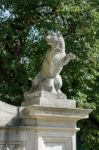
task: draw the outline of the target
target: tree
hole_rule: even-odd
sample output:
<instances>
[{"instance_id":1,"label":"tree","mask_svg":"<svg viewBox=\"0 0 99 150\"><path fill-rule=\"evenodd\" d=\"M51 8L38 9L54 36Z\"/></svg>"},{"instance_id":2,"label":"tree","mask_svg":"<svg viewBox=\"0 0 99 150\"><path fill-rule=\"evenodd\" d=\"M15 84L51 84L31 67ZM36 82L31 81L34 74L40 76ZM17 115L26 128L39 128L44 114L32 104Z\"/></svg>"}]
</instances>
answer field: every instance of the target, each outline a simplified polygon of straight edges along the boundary
<instances>
[{"instance_id":1,"label":"tree","mask_svg":"<svg viewBox=\"0 0 99 150\"><path fill-rule=\"evenodd\" d=\"M49 0L19 0L3 0L0 6L0 20L1 24L0 33L0 71L1 75L0 78L0 96L2 100L14 105L20 105L24 98L24 91L29 89L29 85L28 81L29 77L33 78L38 71L39 71L47 49L48 49L45 39L46 34L51 31L61 31L66 43L66 53L73 52L77 56L77 60L71 62L66 66L64 68L62 72L63 84L62 91L67 94L67 97L76 99L78 107L89 108L93 108L95 111L90 115L90 119L80 122L79 125L82 129L78 136L82 137L78 141L80 144L79 150L84 149L91 150L95 149L96 145L99 141L97 139L99 132L98 133L99 115L98 111L99 109L99 105L98 101L99 97L99 63L98 65L99 57L99 50L98 52L99 44L99 15L98 11L99 3L97 0L59 0L53 0L53 2ZM83 137L88 133L87 140Z\"/></svg>"}]
</instances>

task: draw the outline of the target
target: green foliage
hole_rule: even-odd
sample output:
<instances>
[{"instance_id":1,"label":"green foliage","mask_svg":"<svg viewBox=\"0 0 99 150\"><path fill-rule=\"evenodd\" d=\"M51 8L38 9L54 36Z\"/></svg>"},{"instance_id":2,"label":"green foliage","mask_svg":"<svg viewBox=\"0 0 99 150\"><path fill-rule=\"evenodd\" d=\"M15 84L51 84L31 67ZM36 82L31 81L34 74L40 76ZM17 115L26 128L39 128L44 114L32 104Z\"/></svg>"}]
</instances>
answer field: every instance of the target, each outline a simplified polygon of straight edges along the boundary
<instances>
[{"instance_id":1,"label":"green foliage","mask_svg":"<svg viewBox=\"0 0 99 150\"><path fill-rule=\"evenodd\" d=\"M84 120L86 121L81 121L80 120L79 125L82 130L83 131L79 132L77 138L78 136L77 140L78 144L79 142L78 149L83 150L99 150L99 146L98 148L99 142L99 131L97 125L98 125L97 122L93 122L96 120L91 120L90 118L90 121Z\"/></svg>"},{"instance_id":2,"label":"green foliage","mask_svg":"<svg viewBox=\"0 0 99 150\"><path fill-rule=\"evenodd\" d=\"M80 137L78 150L98 150L96 146L99 142L97 138L99 135L98 128L99 120L99 63L99 1L95 0L51 0L3 0L0 6L0 70L0 99L14 105L20 105L24 99L23 95L25 90L29 90L29 84L28 79L34 77L39 71L41 67L44 56L49 46L46 44L45 37L50 31L56 31L60 30L65 39L66 47L66 53L73 52L77 56L77 60L72 61L66 66L64 68L61 74L63 79L63 84L62 91L68 95L66 97L76 99L78 107L88 108L92 108L95 110L91 114L89 120L82 121L78 124L81 128L81 132L79 132L78 137Z\"/></svg>"}]
</instances>

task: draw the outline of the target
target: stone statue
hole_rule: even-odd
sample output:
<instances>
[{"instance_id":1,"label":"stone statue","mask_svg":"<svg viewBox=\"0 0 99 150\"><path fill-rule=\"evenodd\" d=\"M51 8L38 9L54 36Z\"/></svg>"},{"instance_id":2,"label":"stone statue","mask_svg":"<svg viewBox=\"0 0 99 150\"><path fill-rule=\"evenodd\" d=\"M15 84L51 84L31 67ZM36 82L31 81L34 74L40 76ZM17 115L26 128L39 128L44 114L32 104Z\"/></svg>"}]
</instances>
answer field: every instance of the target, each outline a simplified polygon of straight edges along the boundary
<instances>
[{"instance_id":1,"label":"stone statue","mask_svg":"<svg viewBox=\"0 0 99 150\"><path fill-rule=\"evenodd\" d=\"M65 65L71 60L76 58L76 56L74 54L70 53L66 54L65 51L65 43L63 38L61 34L59 33L52 33L46 37L47 44L51 46L51 47L47 52L45 56L45 58L41 68L41 70L36 76L33 80L32 85L30 92L39 91L37 90L42 90L47 91L53 93L62 93L60 89L61 89L62 85L62 80L60 74L61 71L64 65Z\"/></svg>"}]
</instances>

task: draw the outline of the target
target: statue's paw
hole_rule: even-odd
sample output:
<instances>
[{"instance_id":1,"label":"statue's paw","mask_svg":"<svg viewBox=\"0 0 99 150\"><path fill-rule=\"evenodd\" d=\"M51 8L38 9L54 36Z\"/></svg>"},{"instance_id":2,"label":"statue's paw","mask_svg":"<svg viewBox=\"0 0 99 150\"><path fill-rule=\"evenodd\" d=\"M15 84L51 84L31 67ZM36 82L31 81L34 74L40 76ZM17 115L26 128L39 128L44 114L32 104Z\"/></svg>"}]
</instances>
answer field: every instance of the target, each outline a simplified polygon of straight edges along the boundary
<instances>
[{"instance_id":1,"label":"statue's paw","mask_svg":"<svg viewBox=\"0 0 99 150\"><path fill-rule=\"evenodd\" d=\"M76 57L73 53L69 53L68 56L70 59L76 59Z\"/></svg>"}]
</instances>

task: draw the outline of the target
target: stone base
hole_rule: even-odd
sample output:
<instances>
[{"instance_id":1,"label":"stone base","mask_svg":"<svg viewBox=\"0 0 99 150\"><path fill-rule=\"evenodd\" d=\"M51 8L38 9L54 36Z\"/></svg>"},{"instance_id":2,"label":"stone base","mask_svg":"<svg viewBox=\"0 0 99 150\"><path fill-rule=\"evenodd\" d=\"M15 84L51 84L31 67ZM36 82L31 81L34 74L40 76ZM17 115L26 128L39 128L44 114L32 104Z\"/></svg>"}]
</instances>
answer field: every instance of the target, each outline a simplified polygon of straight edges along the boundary
<instances>
[{"instance_id":1,"label":"stone base","mask_svg":"<svg viewBox=\"0 0 99 150\"><path fill-rule=\"evenodd\" d=\"M32 132L30 132L34 135L31 138L28 144L29 145L28 150L76 150L76 132L80 130L76 126L76 122L81 119L89 117L88 116L88 115L91 111L92 110L78 109L76 107L76 101L67 99L65 95L63 94L56 94L45 91L37 91L39 92L30 93L26 93L24 94L25 98L25 100L22 104L22 106L26 106L25 107L21 114L22 119L21 123L25 126L31 127ZM30 142L30 141L32 141L34 142Z\"/></svg>"},{"instance_id":2,"label":"stone base","mask_svg":"<svg viewBox=\"0 0 99 150\"><path fill-rule=\"evenodd\" d=\"M65 108L74 108L76 107L76 103L75 100L73 100L67 99L65 94L56 94L45 91L36 91L38 92L30 93L27 92L24 94L25 100L22 104L22 106L38 105L43 106L49 107L53 107L62 108L60 107Z\"/></svg>"},{"instance_id":3,"label":"stone base","mask_svg":"<svg viewBox=\"0 0 99 150\"><path fill-rule=\"evenodd\" d=\"M26 107L17 107L6 104L2 102L0 104L0 135L0 149L3 149L5 145L6 146L8 147L5 149L14 149L17 145L17 150L76 150L76 132L80 130L76 126L77 121L81 119L88 118L89 113L93 110L87 109L80 109L76 108L76 102L73 100L67 100L65 95L62 94L60 95L55 94L44 91L37 91L39 92L31 93L25 93L25 103L24 101L22 105Z\"/></svg>"},{"instance_id":4,"label":"stone base","mask_svg":"<svg viewBox=\"0 0 99 150\"><path fill-rule=\"evenodd\" d=\"M60 108L39 106L35 105L36 106L30 105L32 106L27 106L24 110L21 115L22 119L23 125L29 128L31 127L30 131L31 139L30 137L27 141L27 146L28 144L27 150L76 150L76 132L79 131L79 127L78 129L76 126L77 121L81 119L88 118L88 114L92 111L91 110L72 108Z\"/></svg>"}]
</instances>

